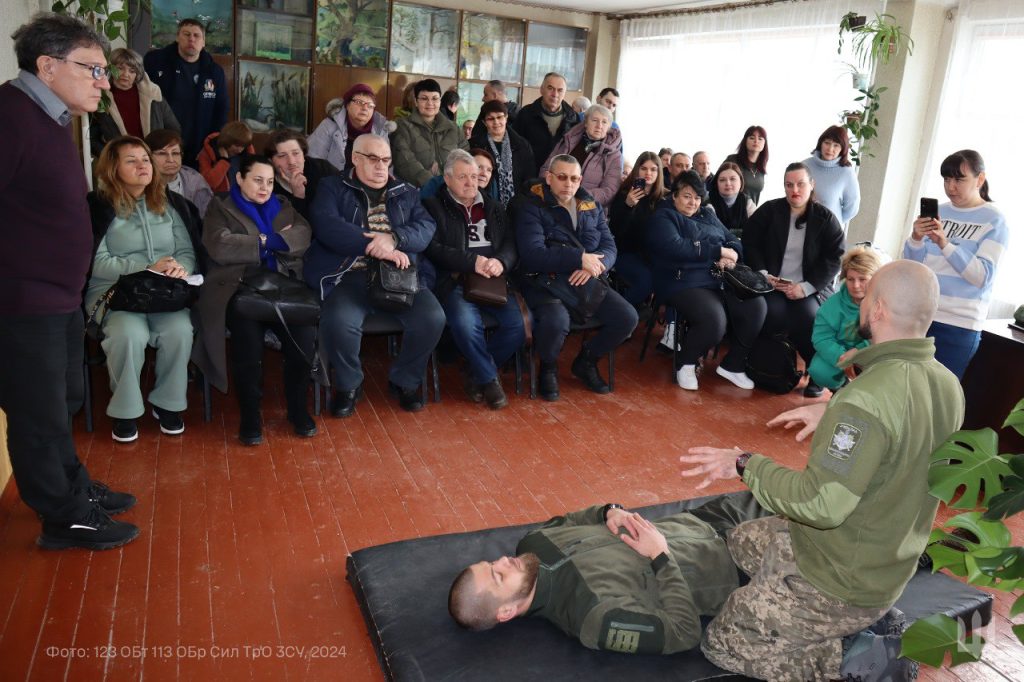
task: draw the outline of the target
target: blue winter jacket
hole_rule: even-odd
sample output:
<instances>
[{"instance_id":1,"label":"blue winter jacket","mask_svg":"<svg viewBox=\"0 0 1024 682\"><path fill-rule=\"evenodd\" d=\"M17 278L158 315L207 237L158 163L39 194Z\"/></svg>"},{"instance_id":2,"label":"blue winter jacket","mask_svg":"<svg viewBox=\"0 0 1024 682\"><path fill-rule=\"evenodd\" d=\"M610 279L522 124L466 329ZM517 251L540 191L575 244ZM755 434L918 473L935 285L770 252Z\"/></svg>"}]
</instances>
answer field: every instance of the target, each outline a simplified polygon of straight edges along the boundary
<instances>
[{"instance_id":1,"label":"blue winter jacket","mask_svg":"<svg viewBox=\"0 0 1024 682\"><path fill-rule=\"evenodd\" d=\"M367 230L366 218L369 200L365 192L352 178L350 173L346 176L333 176L322 179L318 186L316 196L309 210L313 236L312 242L305 255L303 275L307 283L325 299L360 255L363 256L370 240L364 234ZM436 227L433 219L420 202L418 189L403 181L391 178L388 183L384 199L389 222L397 240L396 248L408 255L413 263L417 263L417 254L423 252L433 237ZM420 278L421 287L423 283L421 271Z\"/></svg>"},{"instance_id":2,"label":"blue winter jacket","mask_svg":"<svg viewBox=\"0 0 1024 682\"><path fill-rule=\"evenodd\" d=\"M707 207L702 207L693 217L687 217L678 211L670 199L666 199L654 212L648 222L647 231L647 252L652 264L655 291L659 298L666 298L683 289L692 288L721 289L723 283L711 274L713 264L721 258L721 249L725 246L736 251L741 258L743 253L740 239L731 233Z\"/></svg>"},{"instance_id":3,"label":"blue winter jacket","mask_svg":"<svg viewBox=\"0 0 1024 682\"><path fill-rule=\"evenodd\" d=\"M608 271L614 266L617 252L614 240L606 221L603 208L581 187L575 195L577 210L577 226L574 230L569 212L559 205L545 183L537 182L529 186L525 194L517 195L518 203L515 220L520 269L524 273L570 273L581 268L583 251L573 243L570 235L574 234L588 253L604 254L603 264Z\"/></svg>"}]
</instances>

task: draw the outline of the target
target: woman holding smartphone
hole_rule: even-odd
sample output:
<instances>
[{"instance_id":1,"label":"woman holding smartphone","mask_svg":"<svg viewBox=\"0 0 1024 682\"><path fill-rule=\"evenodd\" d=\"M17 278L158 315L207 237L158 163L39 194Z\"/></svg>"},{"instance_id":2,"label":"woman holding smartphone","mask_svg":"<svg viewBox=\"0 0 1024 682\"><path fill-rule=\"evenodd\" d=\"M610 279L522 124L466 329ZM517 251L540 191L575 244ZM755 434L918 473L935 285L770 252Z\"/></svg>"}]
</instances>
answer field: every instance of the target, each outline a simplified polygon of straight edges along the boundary
<instances>
[{"instance_id":1,"label":"woman holding smartphone","mask_svg":"<svg viewBox=\"0 0 1024 682\"><path fill-rule=\"evenodd\" d=\"M786 334L809 367L815 354L811 332L820 303L834 292L834 284L845 248L845 240L842 228L834 214L815 200L813 180L806 165L800 162L789 164L784 175L785 197L766 202L750 216L743 231L743 243L746 261L751 268L763 271L776 289L766 295L767 316L762 333L766 335ZM819 397L823 389L810 380L804 391L805 397Z\"/></svg>"},{"instance_id":2,"label":"woman holding smartphone","mask_svg":"<svg viewBox=\"0 0 1024 682\"><path fill-rule=\"evenodd\" d=\"M614 269L625 286L622 294L633 306L639 306L651 294L653 287L651 271L645 254L647 221L665 194L661 161L658 155L648 151L640 155L612 201L609 214L609 224L619 253Z\"/></svg>"},{"instance_id":3,"label":"woman holding smartphone","mask_svg":"<svg viewBox=\"0 0 1024 682\"><path fill-rule=\"evenodd\" d=\"M964 149L945 158L940 167L945 193L950 201L938 206L937 215L920 215L913 224L912 232L904 246L903 257L924 263L937 274L940 287L938 308L928 333L935 341L937 359L961 379L979 344L981 327L988 314L992 284L998 264L1008 245L1008 228L1003 213L991 201L983 158L975 150ZM922 213L934 210L932 202L922 199Z\"/></svg>"}]
</instances>

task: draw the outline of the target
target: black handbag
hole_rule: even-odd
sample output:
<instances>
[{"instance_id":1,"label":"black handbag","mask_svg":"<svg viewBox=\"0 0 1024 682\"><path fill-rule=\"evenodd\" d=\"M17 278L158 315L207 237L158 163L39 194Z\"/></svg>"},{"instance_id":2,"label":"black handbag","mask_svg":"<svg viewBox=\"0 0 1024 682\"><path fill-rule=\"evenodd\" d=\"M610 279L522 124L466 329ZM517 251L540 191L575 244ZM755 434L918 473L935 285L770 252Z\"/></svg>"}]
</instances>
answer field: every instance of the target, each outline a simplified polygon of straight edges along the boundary
<instances>
[{"instance_id":1,"label":"black handbag","mask_svg":"<svg viewBox=\"0 0 1024 682\"><path fill-rule=\"evenodd\" d=\"M191 285L185 279L172 277L146 269L132 274L120 276L118 280L104 295L101 299L106 301L108 310L142 313L163 313L180 311L192 305L198 297L199 287Z\"/></svg>"},{"instance_id":2,"label":"black handbag","mask_svg":"<svg viewBox=\"0 0 1024 682\"><path fill-rule=\"evenodd\" d=\"M565 273L549 273L537 275L534 279L534 283L562 302L568 310L572 322L576 324L585 324L596 312L607 295L609 290L609 284L601 277L592 277L582 285L574 286L569 281L570 275Z\"/></svg>"},{"instance_id":3,"label":"black handbag","mask_svg":"<svg viewBox=\"0 0 1024 682\"><path fill-rule=\"evenodd\" d=\"M242 277L234 301L235 310L242 317L262 322L276 322L281 321L288 324L305 325L314 325L319 321L320 305L316 293L303 282L278 272L261 268Z\"/></svg>"},{"instance_id":4,"label":"black handbag","mask_svg":"<svg viewBox=\"0 0 1024 682\"><path fill-rule=\"evenodd\" d=\"M797 369L797 352L784 335L758 339L748 356L745 370L747 375L758 388L777 394L787 394L795 388L805 373Z\"/></svg>"},{"instance_id":5,"label":"black handbag","mask_svg":"<svg viewBox=\"0 0 1024 682\"><path fill-rule=\"evenodd\" d=\"M417 271L415 263L411 262L407 268L402 269L390 261L373 258L368 258L367 293L369 304L380 311L396 313L407 311L412 307L417 289Z\"/></svg>"},{"instance_id":6,"label":"black handbag","mask_svg":"<svg viewBox=\"0 0 1024 682\"><path fill-rule=\"evenodd\" d=\"M494 277L485 277L476 272L462 273L463 299L475 304L499 307L506 305L508 301L508 288L505 274Z\"/></svg>"},{"instance_id":7,"label":"black handbag","mask_svg":"<svg viewBox=\"0 0 1024 682\"><path fill-rule=\"evenodd\" d=\"M744 300L769 293L775 290L764 274L743 264L736 264L733 268L721 269L716 263L712 268L712 275L724 281L740 299Z\"/></svg>"}]
</instances>

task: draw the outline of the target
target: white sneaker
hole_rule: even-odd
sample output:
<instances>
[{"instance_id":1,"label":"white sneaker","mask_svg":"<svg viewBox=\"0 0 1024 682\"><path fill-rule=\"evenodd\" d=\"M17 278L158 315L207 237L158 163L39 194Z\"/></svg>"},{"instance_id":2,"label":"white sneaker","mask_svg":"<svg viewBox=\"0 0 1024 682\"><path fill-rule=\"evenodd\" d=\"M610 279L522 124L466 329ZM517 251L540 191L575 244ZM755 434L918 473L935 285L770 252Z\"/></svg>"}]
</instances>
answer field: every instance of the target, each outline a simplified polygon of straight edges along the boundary
<instances>
[{"instance_id":1,"label":"white sneaker","mask_svg":"<svg viewBox=\"0 0 1024 682\"><path fill-rule=\"evenodd\" d=\"M752 389L755 387L753 381L743 372L733 372L726 370L722 367L718 366L716 373L736 386L743 389Z\"/></svg>"},{"instance_id":2,"label":"white sneaker","mask_svg":"<svg viewBox=\"0 0 1024 682\"><path fill-rule=\"evenodd\" d=\"M659 343L671 352L672 350L672 344L675 338L675 322L668 322L665 326L663 335Z\"/></svg>"},{"instance_id":3,"label":"white sneaker","mask_svg":"<svg viewBox=\"0 0 1024 682\"><path fill-rule=\"evenodd\" d=\"M683 365L676 373L676 382L682 389L694 391L698 390L698 383L696 375L696 365Z\"/></svg>"}]
</instances>

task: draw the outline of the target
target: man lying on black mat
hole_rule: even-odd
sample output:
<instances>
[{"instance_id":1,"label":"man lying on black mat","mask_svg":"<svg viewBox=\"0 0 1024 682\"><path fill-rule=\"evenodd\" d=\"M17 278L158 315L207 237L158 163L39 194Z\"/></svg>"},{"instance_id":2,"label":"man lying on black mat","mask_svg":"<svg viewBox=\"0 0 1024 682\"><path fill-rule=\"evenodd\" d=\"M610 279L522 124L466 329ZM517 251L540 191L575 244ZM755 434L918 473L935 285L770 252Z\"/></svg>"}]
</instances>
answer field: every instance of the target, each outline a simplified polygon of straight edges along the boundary
<instances>
[{"instance_id":1,"label":"man lying on black mat","mask_svg":"<svg viewBox=\"0 0 1024 682\"><path fill-rule=\"evenodd\" d=\"M454 581L449 596L449 612L459 625L474 630L485 630L519 616L542 616L589 648L629 653L673 653L695 648L701 640L701 616L714 616L739 582L739 574L723 539L724 532L751 517L751 500L732 496L712 499L703 506L652 522L613 503L555 517L519 541L515 557L506 556L492 562L483 561L467 567Z\"/></svg>"}]
</instances>

